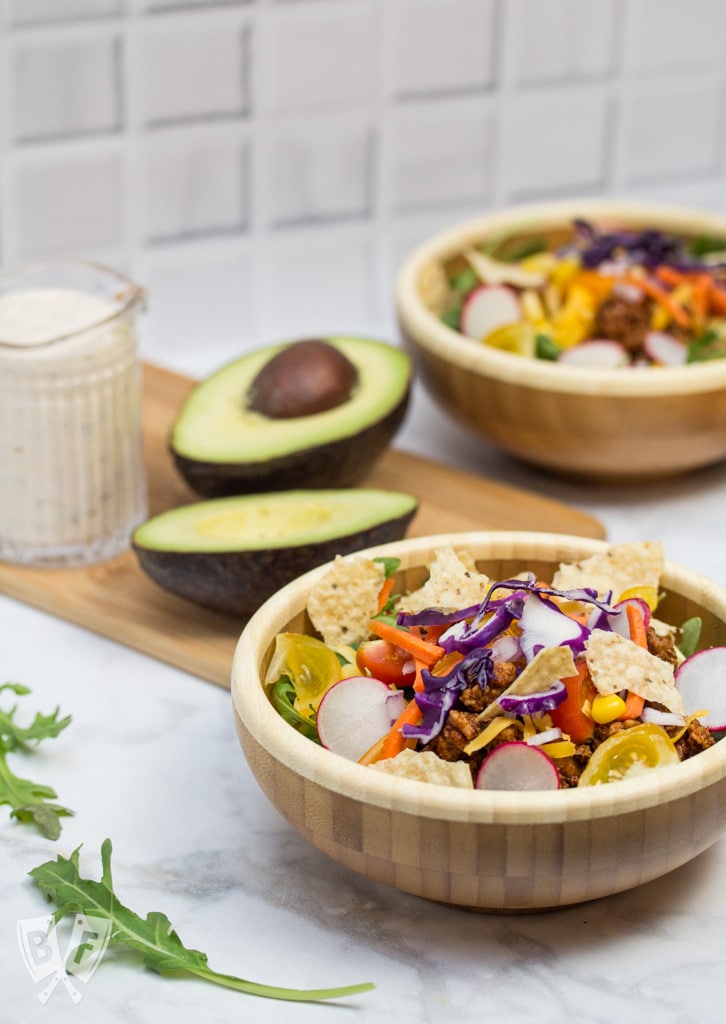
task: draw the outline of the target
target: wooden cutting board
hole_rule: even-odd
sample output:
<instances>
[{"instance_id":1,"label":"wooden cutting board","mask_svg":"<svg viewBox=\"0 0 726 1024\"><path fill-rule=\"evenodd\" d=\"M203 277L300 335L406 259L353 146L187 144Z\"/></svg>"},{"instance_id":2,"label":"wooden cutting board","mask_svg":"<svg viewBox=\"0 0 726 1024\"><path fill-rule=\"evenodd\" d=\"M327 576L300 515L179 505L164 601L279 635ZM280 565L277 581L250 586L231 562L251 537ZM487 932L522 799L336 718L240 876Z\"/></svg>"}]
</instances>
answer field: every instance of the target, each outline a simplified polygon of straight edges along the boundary
<instances>
[{"instance_id":1,"label":"wooden cutting board","mask_svg":"<svg viewBox=\"0 0 726 1024\"><path fill-rule=\"evenodd\" d=\"M105 636L227 688L233 651L245 621L201 609L160 589L141 572L131 551L107 563L75 569L36 569L0 563L0 592ZM417 496L421 506L408 534L413 536L483 529L539 530L601 538L606 534L601 523L586 513L538 495L480 478L395 449L387 450L364 485L406 491ZM180 478L166 449L168 431L181 403L195 382L190 379L147 363L144 370L144 438L151 513L199 499Z\"/></svg>"}]
</instances>

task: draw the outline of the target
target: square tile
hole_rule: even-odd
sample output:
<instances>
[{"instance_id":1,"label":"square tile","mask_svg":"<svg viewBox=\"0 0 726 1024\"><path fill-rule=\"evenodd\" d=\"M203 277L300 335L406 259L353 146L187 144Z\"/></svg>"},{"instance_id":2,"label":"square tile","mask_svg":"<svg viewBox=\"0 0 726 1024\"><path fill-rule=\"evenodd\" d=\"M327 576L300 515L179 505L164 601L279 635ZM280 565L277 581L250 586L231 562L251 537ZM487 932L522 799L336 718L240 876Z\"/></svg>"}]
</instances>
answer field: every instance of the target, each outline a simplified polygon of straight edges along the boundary
<instances>
[{"instance_id":1,"label":"square tile","mask_svg":"<svg viewBox=\"0 0 726 1024\"><path fill-rule=\"evenodd\" d=\"M264 189L268 220L274 227L340 219L362 219L371 213L372 205L374 142L371 128L368 124L357 125L347 118L333 123L308 120L277 126L271 131L263 150L260 187Z\"/></svg>"},{"instance_id":2,"label":"square tile","mask_svg":"<svg viewBox=\"0 0 726 1024\"><path fill-rule=\"evenodd\" d=\"M692 70L724 70L724 47L726 43L726 6L722 0L689 0L687 6L677 0L638 0L627 5L627 66L637 72Z\"/></svg>"},{"instance_id":3,"label":"square tile","mask_svg":"<svg viewBox=\"0 0 726 1024\"><path fill-rule=\"evenodd\" d=\"M567 81L601 77L612 71L614 63L616 8L613 0L600 0L595 4L583 3L579 0L538 0L534 4L515 0L508 8L512 18L510 29L517 43L511 47L514 79L518 84L529 85L548 82Z\"/></svg>"},{"instance_id":4,"label":"square tile","mask_svg":"<svg viewBox=\"0 0 726 1024\"><path fill-rule=\"evenodd\" d=\"M10 0L11 24L26 25L109 17L122 14L124 10L124 0L14 0Z\"/></svg>"},{"instance_id":5,"label":"square tile","mask_svg":"<svg viewBox=\"0 0 726 1024\"><path fill-rule=\"evenodd\" d=\"M152 13L179 10L205 9L209 8L237 6L243 6L255 0L146 0L145 9Z\"/></svg>"},{"instance_id":6,"label":"square tile","mask_svg":"<svg viewBox=\"0 0 726 1024\"><path fill-rule=\"evenodd\" d=\"M508 103L499 106L501 149L499 172L500 185L506 196L512 198L562 194L570 190L583 190L603 187L606 177L606 160L611 122L611 104L608 90L581 86L578 90L561 89L531 94L514 95Z\"/></svg>"},{"instance_id":7,"label":"square tile","mask_svg":"<svg viewBox=\"0 0 726 1024\"><path fill-rule=\"evenodd\" d=\"M21 142L118 131L121 126L120 65L120 40L115 37L78 39L60 37L52 41L18 43L14 53L15 112L15 138Z\"/></svg>"},{"instance_id":8,"label":"square tile","mask_svg":"<svg viewBox=\"0 0 726 1024\"><path fill-rule=\"evenodd\" d=\"M677 176L699 175L716 173L723 158L726 108L726 96L718 81L670 76L664 80L635 83L629 93L623 115L623 165L628 181L640 181Z\"/></svg>"},{"instance_id":9,"label":"square tile","mask_svg":"<svg viewBox=\"0 0 726 1024\"><path fill-rule=\"evenodd\" d=\"M143 144L139 182L142 190L141 206L144 238L151 243L162 243L218 234L242 233L247 225L247 179L248 165L245 146L239 139L229 138L216 134L185 137L149 136Z\"/></svg>"},{"instance_id":10,"label":"square tile","mask_svg":"<svg viewBox=\"0 0 726 1024\"><path fill-rule=\"evenodd\" d=\"M124 220L123 165L121 152L97 154L80 152L61 156L27 154L14 162L12 178L15 200L13 208L15 234L19 258L39 258L60 254L87 255L99 250L120 246L124 236Z\"/></svg>"},{"instance_id":11,"label":"square tile","mask_svg":"<svg viewBox=\"0 0 726 1024\"><path fill-rule=\"evenodd\" d=\"M201 28L171 28L165 25L163 31L155 29L142 34L138 56L139 101L144 121L147 125L155 127L213 117L241 117L248 106L249 33L244 27L212 26Z\"/></svg>"},{"instance_id":12,"label":"square tile","mask_svg":"<svg viewBox=\"0 0 726 1024\"><path fill-rule=\"evenodd\" d=\"M393 95L400 99L433 95L439 93L458 93L484 90L491 87L495 79L496 32L495 5L492 0L405 0L401 2L386 4L386 14L390 21L391 49L391 67L389 71Z\"/></svg>"},{"instance_id":13,"label":"square tile","mask_svg":"<svg viewBox=\"0 0 726 1024\"><path fill-rule=\"evenodd\" d=\"M393 209L399 211L422 209L426 207L484 201L490 188L490 172L494 143L489 106L484 100L467 98L463 100L434 101L426 105L407 106L396 109L392 124L389 148L391 175L390 189Z\"/></svg>"},{"instance_id":14,"label":"square tile","mask_svg":"<svg viewBox=\"0 0 726 1024\"><path fill-rule=\"evenodd\" d=\"M369 101L375 94L377 77L375 24L371 8L357 3L323 7L323 11L308 6L301 10L287 10L270 19L266 27L264 63L261 69L261 104L265 110L289 111L332 108Z\"/></svg>"}]
</instances>

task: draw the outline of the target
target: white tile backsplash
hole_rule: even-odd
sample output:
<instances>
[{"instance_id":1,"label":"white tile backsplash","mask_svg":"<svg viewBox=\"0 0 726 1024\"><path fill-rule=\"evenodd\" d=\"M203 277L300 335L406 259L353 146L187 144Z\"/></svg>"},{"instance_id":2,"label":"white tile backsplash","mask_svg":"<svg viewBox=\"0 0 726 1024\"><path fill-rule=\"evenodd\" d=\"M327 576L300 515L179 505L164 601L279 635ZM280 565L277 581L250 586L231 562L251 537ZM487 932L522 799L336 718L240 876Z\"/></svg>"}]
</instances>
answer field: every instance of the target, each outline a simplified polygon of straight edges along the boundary
<instances>
[{"instance_id":1,"label":"white tile backsplash","mask_svg":"<svg viewBox=\"0 0 726 1024\"><path fill-rule=\"evenodd\" d=\"M612 98L606 87L582 87L576 90L555 90L546 93L529 91L512 97L508 113L501 123L501 158L500 171L502 187L506 195L514 199L538 195L560 195L566 192L601 189L605 187L606 157L608 132L612 109Z\"/></svg>"},{"instance_id":2,"label":"white tile backsplash","mask_svg":"<svg viewBox=\"0 0 726 1024\"><path fill-rule=\"evenodd\" d=\"M444 99L421 104L406 104L396 111L392 124L390 146L392 207L394 211L420 210L434 206L455 206L469 202L485 203L491 191L491 163L495 145L493 134L491 106L486 99L468 97L463 99Z\"/></svg>"},{"instance_id":3,"label":"white tile backsplash","mask_svg":"<svg viewBox=\"0 0 726 1024\"><path fill-rule=\"evenodd\" d=\"M515 0L509 8L517 35L517 46L514 52L514 73L516 81L525 86L568 81L574 83L580 80L602 77L612 71L615 65L616 15L619 11L617 0L600 0L596 3L584 3L580 0L539 0L535 3Z\"/></svg>"},{"instance_id":4,"label":"white tile backsplash","mask_svg":"<svg viewBox=\"0 0 726 1024\"><path fill-rule=\"evenodd\" d=\"M66 255L81 256L120 247L124 239L123 159L121 152L96 153L85 148L79 152L35 160L23 152L11 162L15 201L9 215L13 216L19 259L42 258L48 255Z\"/></svg>"},{"instance_id":5,"label":"white tile backsplash","mask_svg":"<svg viewBox=\"0 0 726 1024\"><path fill-rule=\"evenodd\" d=\"M78 39L61 37L56 41L35 41L31 38L21 41L15 50L13 63L15 104L14 117L16 142L24 142L95 133L111 133L121 128L120 66L119 57L120 39L113 36Z\"/></svg>"},{"instance_id":6,"label":"white tile backsplash","mask_svg":"<svg viewBox=\"0 0 726 1024\"><path fill-rule=\"evenodd\" d=\"M145 123L152 127L219 117L241 117L248 105L247 86L247 64L249 57L246 29L240 27L231 31L221 24L201 30L194 26L170 29L166 27L143 35L139 44L138 65L141 114Z\"/></svg>"},{"instance_id":7,"label":"white tile backsplash","mask_svg":"<svg viewBox=\"0 0 726 1024\"><path fill-rule=\"evenodd\" d=\"M369 124L356 118L309 118L274 124L262 149L263 170L262 178L267 199L267 212L269 224L275 227L343 219L360 219L371 215L373 208L373 133Z\"/></svg>"},{"instance_id":8,"label":"white tile backsplash","mask_svg":"<svg viewBox=\"0 0 726 1024\"><path fill-rule=\"evenodd\" d=\"M726 4L721 0L688 0L687 6L680 0L638 0L628 4L630 47L630 66L637 72L678 72L686 70L702 71L707 70L723 72L726 62Z\"/></svg>"},{"instance_id":9,"label":"white tile backsplash","mask_svg":"<svg viewBox=\"0 0 726 1024\"><path fill-rule=\"evenodd\" d=\"M109 17L122 14L124 9L124 0L11 0L10 8L12 21L18 25L28 25Z\"/></svg>"},{"instance_id":10,"label":"white tile backsplash","mask_svg":"<svg viewBox=\"0 0 726 1024\"><path fill-rule=\"evenodd\" d=\"M333 5L304 5L303 10L276 11L266 26L266 62L261 72L265 77L265 86L261 98L267 111L299 111L356 106L373 100L376 96L377 82L376 44L374 12L369 4L337 2Z\"/></svg>"},{"instance_id":11,"label":"white tile backsplash","mask_svg":"<svg viewBox=\"0 0 726 1024\"><path fill-rule=\"evenodd\" d=\"M391 322L394 270L407 247L433 230L488 208L531 199L598 193L685 203L726 212L726 1L712 0L578 0L0 0L0 261L5 268L21 260L65 253L106 259L149 281L160 309L149 318L155 355L184 346L190 359L209 310L193 285L197 280L212 298L214 335L223 346L249 346L278 336Z\"/></svg>"},{"instance_id":12,"label":"white tile backsplash","mask_svg":"<svg viewBox=\"0 0 726 1024\"><path fill-rule=\"evenodd\" d=\"M239 140L219 132L198 135L148 135L143 143L140 184L142 196L142 229L145 240L152 245L223 233L240 233L244 231L248 217L248 164L245 144Z\"/></svg>"},{"instance_id":13,"label":"white tile backsplash","mask_svg":"<svg viewBox=\"0 0 726 1024\"><path fill-rule=\"evenodd\" d=\"M699 78L674 82L670 80L645 81L634 84L625 117L624 164L628 179L634 182L669 177L704 176L717 173L723 148L723 131L726 94L714 80Z\"/></svg>"},{"instance_id":14,"label":"white tile backsplash","mask_svg":"<svg viewBox=\"0 0 726 1024\"><path fill-rule=\"evenodd\" d=\"M394 95L401 99L431 95L437 93L454 93L485 90L491 86L495 77L495 0L396 0L390 7L393 68L392 87Z\"/></svg>"}]
</instances>

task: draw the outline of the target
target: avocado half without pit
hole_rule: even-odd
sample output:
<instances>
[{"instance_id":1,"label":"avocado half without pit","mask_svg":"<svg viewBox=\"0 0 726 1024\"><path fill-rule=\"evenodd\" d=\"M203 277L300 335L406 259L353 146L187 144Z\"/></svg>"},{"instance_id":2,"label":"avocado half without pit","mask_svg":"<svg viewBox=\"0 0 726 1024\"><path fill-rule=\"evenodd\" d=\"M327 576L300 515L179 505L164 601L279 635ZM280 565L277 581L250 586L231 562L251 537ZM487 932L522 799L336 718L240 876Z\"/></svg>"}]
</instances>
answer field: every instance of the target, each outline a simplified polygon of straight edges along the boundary
<instances>
[{"instance_id":1,"label":"avocado half without pit","mask_svg":"<svg viewBox=\"0 0 726 1024\"><path fill-rule=\"evenodd\" d=\"M131 541L141 569L160 587L204 607L245 617L251 615L269 596L292 579L318 565L361 548L402 539L418 507L416 497L400 492L354 488L329 490L304 490L224 497L185 505L156 515L137 528Z\"/></svg>"},{"instance_id":2,"label":"avocado half without pit","mask_svg":"<svg viewBox=\"0 0 726 1024\"><path fill-rule=\"evenodd\" d=\"M170 433L169 447L179 472L196 492L207 497L303 488L350 487L360 482L389 443L404 419L410 395L411 363L404 351L384 342L348 337L330 337L269 346L232 361L196 386L183 405Z\"/></svg>"}]
</instances>

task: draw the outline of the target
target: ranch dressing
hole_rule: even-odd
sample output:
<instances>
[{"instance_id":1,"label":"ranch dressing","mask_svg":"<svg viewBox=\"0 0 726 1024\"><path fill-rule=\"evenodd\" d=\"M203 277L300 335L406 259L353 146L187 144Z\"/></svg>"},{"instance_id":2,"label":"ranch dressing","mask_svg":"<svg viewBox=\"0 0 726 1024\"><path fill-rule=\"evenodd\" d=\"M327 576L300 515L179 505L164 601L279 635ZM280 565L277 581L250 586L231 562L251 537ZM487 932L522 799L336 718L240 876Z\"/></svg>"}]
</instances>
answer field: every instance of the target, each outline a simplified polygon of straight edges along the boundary
<instances>
[{"instance_id":1,"label":"ranch dressing","mask_svg":"<svg viewBox=\"0 0 726 1024\"><path fill-rule=\"evenodd\" d=\"M146 517L145 479L141 454L140 376L135 319L143 295L140 289L113 272L92 265L63 264L35 266L0 279L0 558L12 562L41 565L76 565L109 559L128 548L131 530Z\"/></svg>"}]
</instances>

